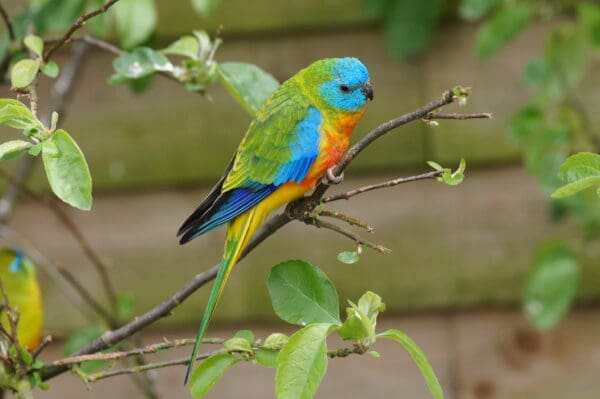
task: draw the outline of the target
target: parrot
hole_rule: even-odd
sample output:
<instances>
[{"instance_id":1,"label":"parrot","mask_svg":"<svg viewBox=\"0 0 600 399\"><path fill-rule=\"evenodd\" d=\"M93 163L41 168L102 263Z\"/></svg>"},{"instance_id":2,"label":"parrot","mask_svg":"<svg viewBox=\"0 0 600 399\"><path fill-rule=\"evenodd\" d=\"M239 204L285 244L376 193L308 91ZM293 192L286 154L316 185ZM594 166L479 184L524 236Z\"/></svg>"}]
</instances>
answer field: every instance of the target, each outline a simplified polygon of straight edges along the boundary
<instances>
[{"instance_id":1,"label":"parrot","mask_svg":"<svg viewBox=\"0 0 600 399\"><path fill-rule=\"evenodd\" d=\"M32 352L40 343L43 320L43 310L41 292L37 281L35 267L20 249L1 248L0 253L0 278L10 306L19 312L19 321L17 327L17 337L21 345ZM9 323L6 315L2 312L1 322L6 330L10 331ZM0 295L0 305L4 305L4 297Z\"/></svg>"},{"instance_id":2,"label":"parrot","mask_svg":"<svg viewBox=\"0 0 600 399\"><path fill-rule=\"evenodd\" d=\"M365 112L367 101L373 99L374 93L371 85L369 72L362 62L353 57L321 59L302 69L278 87L259 107L236 152L219 181L178 230L181 245L223 224L228 223L223 255L201 323L184 381L186 383L196 359L200 344L230 275L242 252L257 229L270 213L283 205L300 198L317 185L326 173L333 180L331 170L346 152L354 129Z\"/></svg>"}]
</instances>

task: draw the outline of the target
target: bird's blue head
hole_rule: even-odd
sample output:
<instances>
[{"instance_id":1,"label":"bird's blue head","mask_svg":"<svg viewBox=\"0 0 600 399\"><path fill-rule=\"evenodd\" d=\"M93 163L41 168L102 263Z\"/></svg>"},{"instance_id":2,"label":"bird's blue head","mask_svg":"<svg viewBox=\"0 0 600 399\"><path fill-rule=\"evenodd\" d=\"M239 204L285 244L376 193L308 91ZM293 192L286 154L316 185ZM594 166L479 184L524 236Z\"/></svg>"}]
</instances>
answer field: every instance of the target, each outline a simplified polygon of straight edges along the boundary
<instances>
[{"instance_id":1,"label":"bird's blue head","mask_svg":"<svg viewBox=\"0 0 600 399\"><path fill-rule=\"evenodd\" d=\"M370 83L370 76L366 67L356 58L337 58L321 60L316 62L306 69L312 69L318 77L315 83L319 83L317 89L320 96L326 104L336 109L344 111L352 112L361 110L369 100L373 100L373 90Z\"/></svg>"}]
</instances>

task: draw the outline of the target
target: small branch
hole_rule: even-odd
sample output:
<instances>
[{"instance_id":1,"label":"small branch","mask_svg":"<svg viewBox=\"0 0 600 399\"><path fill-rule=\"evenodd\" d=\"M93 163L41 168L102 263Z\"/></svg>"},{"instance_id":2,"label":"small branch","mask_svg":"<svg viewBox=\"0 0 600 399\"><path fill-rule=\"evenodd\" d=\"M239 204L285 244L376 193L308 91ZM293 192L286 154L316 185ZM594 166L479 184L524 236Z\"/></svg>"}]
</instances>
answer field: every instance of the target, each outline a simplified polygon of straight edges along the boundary
<instances>
[{"instance_id":1,"label":"small branch","mask_svg":"<svg viewBox=\"0 0 600 399\"><path fill-rule=\"evenodd\" d=\"M92 18L96 16L106 12L109 8L118 2L120 0L109 0L105 5L100 8L89 13L83 15L79 17L76 21L70 28L63 36L63 37L47 50L44 55L43 58L44 63L48 62L53 53L61 47L66 44L70 41L71 37L78 29L82 28L87 21Z\"/></svg>"},{"instance_id":2,"label":"small branch","mask_svg":"<svg viewBox=\"0 0 600 399\"><path fill-rule=\"evenodd\" d=\"M172 341L167 341L146 346L142 348L138 348L128 351L101 353L69 357L52 362L52 364L57 366L61 365L74 364L91 361L100 360L109 360L120 359L132 356L136 356L144 354L152 354L161 350L170 349L176 347L191 345L195 343L195 339L179 339ZM202 340L202 344L223 344L226 340L218 338L207 338Z\"/></svg>"},{"instance_id":3,"label":"small branch","mask_svg":"<svg viewBox=\"0 0 600 399\"><path fill-rule=\"evenodd\" d=\"M373 249L381 253L386 253L391 252L391 250L383 246L363 239L359 236L346 229L334 224L326 222L317 218L314 218L305 220L305 223L315 226L319 228L323 228L334 231L340 234L349 238L359 245L362 245Z\"/></svg>"},{"instance_id":4,"label":"small branch","mask_svg":"<svg viewBox=\"0 0 600 399\"><path fill-rule=\"evenodd\" d=\"M455 120L478 119L489 119L493 118L493 114L489 113L475 113L471 114L449 113L442 113L432 112L425 115L422 119L425 121L436 119L450 119Z\"/></svg>"},{"instance_id":5,"label":"small branch","mask_svg":"<svg viewBox=\"0 0 600 399\"><path fill-rule=\"evenodd\" d=\"M0 13L3 20L6 26L8 33L10 41L14 41L16 38L13 25L11 20L6 11L3 5L0 2Z\"/></svg>"},{"instance_id":6,"label":"small branch","mask_svg":"<svg viewBox=\"0 0 600 399\"><path fill-rule=\"evenodd\" d=\"M344 199L347 200L356 195L378 189L392 187L401 184L420 180L437 178L442 175L444 171L437 171L437 170L413 176L395 179L375 184L362 187L343 193L336 194L322 198L322 202L326 203Z\"/></svg>"},{"instance_id":7,"label":"small branch","mask_svg":"<svg viewBox=\"0 0 600 399\"><path fill-rule=\"evenodd\" d=\"M101 40L93 36L89 35L85 35L77 37L71 39L75 41L80 41L88 44L113 54L119 56L123 55L127 53L126 51L106 41Z\"/></svg>"},{"instance_id":8,"label":"small branch","mask_svg":"<svg viewBox=\"0 0 600 399\"><path fill-rule=\"evenodd\" d=\"M370 233L374 231L374 228L365 222L356 218L337 212L333 211L325 210L318 211L316 216L321 216L333 218L343 221L351 225L356 226L363 228Z\"/></svg>"},{"instance_id":9,"label":"small branch","mask_svg":"<svg viewBox=\"0 0 600 399\"><path fill-rule=\"evenodd\" d=\"M150 363L145 365L119 369L96 373L85 377L85 382L95 382L107 378L122 375L137 373L157 369L181 365L187 365L190 359L189 355L188 357L156 363ZM198 355L196 359L200 360L224 352L223 350Z\"/></svg>"},{"instance_id":10,"label":"small branch","mask_svg":"<svg viewBox=\"0 0 600 399\"><path fill-rule=\"evenodd\" d=\"M45 335L41 342L35 350L33 351L32 356L35 360L43 351L52 341L52 337L49 335L46 336Z\"/></svg>"}]
</instances>

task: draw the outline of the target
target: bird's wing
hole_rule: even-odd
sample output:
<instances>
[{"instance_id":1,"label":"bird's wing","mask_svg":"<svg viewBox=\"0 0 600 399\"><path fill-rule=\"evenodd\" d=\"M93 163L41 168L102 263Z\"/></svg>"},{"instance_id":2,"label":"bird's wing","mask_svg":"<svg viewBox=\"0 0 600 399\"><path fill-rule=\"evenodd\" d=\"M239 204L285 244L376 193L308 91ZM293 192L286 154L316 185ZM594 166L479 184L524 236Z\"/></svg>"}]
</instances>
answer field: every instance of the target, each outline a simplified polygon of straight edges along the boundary
<instances>
[{"instance_id":1,"label":"bird's wing","mask_svg":"<svg viewBox=\"0 0 600 399\"><path fill-rule=\"evenodd\" d=\"M293 86L288 84L277 90L258 111L256 118L250 126L225 175L192 215L188 218L178 232L182 237L180 242L184 243L214 228L231 220L254 206L286 182L301 182L318 156L320 136L318 129L321 119L321 114L306 98L298 93Z\"/></svg>"}]
</instances>

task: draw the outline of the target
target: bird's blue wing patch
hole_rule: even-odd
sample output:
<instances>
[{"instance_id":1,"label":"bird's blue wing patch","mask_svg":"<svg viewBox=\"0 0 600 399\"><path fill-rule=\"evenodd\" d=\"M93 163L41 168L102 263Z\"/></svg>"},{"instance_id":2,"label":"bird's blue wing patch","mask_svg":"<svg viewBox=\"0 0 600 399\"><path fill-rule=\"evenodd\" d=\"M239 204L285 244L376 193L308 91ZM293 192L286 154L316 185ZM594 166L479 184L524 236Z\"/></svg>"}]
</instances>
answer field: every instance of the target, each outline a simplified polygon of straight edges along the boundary
<instances>
[{"instance_id":1,"label":"bird's blue wing patch","mask_svg":"<svg viewBox=\"0 0 600 399\"><path fill-rule=\"evenodd\" d=\"M306 116L303 120L299 122L295 130L296 139L290 145L291 158L280 166L275 176L272 184L278 186L287 182L294 182L299 183L304 179L319 154L320 133L318 129L322 119L321 113L315 107L310 107Z\"/></svg>"}]
</instances>

